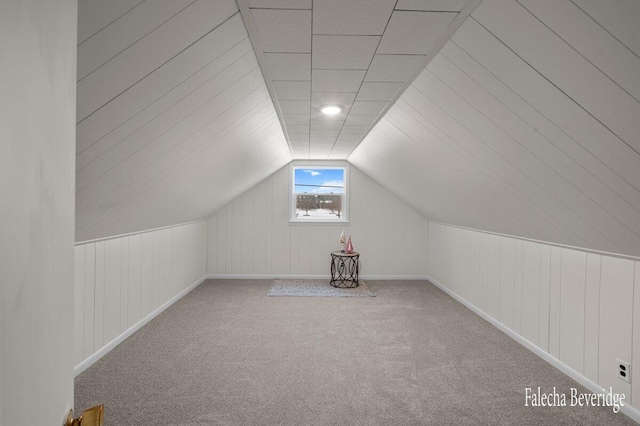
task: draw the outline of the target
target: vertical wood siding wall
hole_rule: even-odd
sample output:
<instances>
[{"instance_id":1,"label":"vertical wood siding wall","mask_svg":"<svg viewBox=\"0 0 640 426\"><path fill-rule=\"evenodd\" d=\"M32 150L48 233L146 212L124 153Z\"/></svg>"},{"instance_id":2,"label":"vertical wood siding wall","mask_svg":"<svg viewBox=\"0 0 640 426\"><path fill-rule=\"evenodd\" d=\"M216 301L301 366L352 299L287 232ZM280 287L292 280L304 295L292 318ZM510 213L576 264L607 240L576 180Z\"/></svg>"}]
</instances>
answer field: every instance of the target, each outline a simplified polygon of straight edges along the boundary
<instances>
[{"instance_id":1,"label":"vertical wood siding wall","mask_svg":"<svg viewBox=\"0 0 640 426\"><path fill-rule=\"evenodd\" d=\"M428 224L427 220L353 166L350 170L350 224L293 224L288 223L289 183L290 168L286 166L229 204L209 219L209 250L208 273L216 275L329 275L330 252L339 249L338 237L342 229L352 236L354 247L361 255L361 275L410 276L423 276L426 271L425 265Z\"/></svg>"},{"instance_id":2,"label":"vertical wood siding wall","mask_svg":"<svg viewBox=\"0 0 640 426\"><path fill-rule=\"evenodd\" d=\"M543 350L592 381L607 389L611 386L618 393L624 393L628 402L636 408L640 407L640 376L633 378L634 366L640 366L640 262L628 259L571 249L433 223L429 224L429 275L441 284ZM617 378L616 359L631 362L632 386Z\"/></svg>"},{"instance_id":3,"label":"vertical wood siding wall","mask_svg":"<svg viewBox=\"0 0 640 426\"><path fill-rule=\"evenodd\" d=\"M207 222L198 222L116 238L75 245L75 297L74 362L76 366L92 355L206 274L207 232Z\"/></svg>"}]
</instances>

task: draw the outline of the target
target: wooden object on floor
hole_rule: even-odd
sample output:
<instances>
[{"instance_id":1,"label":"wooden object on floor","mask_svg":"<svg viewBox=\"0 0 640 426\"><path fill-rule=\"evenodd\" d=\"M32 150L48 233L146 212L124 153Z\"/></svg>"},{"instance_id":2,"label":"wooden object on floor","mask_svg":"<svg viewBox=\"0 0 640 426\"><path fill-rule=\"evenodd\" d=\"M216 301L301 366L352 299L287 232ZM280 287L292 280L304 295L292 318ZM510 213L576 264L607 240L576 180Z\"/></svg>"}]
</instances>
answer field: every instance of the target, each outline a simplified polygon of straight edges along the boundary
<instances>
[{"instance_id":1,"label":"wooden object on floor","mask_svg":"<svg viewBox=\"0 0 640 426\"><path fill-rule=\"evenodd\" d=\"M90 408L82 412L82 414L77 418L73 420L73 410L70 410L65 426L103 426L104 410L104 405L99 405Z\"/></svg>"}]
</instances>

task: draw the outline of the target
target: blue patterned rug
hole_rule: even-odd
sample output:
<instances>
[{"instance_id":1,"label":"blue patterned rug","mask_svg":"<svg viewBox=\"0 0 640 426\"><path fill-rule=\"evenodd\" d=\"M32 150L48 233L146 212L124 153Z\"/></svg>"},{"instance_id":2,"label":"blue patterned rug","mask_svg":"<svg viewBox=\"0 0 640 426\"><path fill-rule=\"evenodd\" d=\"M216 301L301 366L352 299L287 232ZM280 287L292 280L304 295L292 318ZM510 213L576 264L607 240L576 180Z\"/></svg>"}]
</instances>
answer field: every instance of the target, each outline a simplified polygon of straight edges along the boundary
<instances>
[{"instance_id":1,"label":"blue patterned rug","mask_svg":"<svg viewBox=\"0 0 640 426\"><path fill-rule=\"evenodd\" d=\"M359 286L354 288L336 288L330 285L329 280L315 279L274 279L267 295L272 297L283 296L316 297L375 297L363 280L359 280Z\"/></svg>"}]
</instances>

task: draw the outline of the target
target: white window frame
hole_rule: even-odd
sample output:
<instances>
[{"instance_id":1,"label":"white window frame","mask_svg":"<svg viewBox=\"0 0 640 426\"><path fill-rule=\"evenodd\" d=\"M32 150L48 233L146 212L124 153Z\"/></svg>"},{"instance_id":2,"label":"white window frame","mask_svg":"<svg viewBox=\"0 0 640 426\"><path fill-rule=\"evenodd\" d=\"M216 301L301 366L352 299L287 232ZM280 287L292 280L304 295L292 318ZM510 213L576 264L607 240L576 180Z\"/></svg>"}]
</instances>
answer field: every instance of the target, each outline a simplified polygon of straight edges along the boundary
<instances>
[{"instance_id":1,"label":"white window frame","mask_svg":"<svg viewBox=\"0 0 640 426\"><path fill-rule=\"evenodd\" d=\"M308 161L297 160L290 163L290 169L288 186L289 200L289 222L292 224L343 224L349 222L349 164L345 161L328 161L324 160ZM332 219L319 218L315 219L300 219L296 217L295 173L296 169L339 169L343 170L344 176L344 192L342 196L342 213L340 218Z\"/></svg>"}]
</instances>

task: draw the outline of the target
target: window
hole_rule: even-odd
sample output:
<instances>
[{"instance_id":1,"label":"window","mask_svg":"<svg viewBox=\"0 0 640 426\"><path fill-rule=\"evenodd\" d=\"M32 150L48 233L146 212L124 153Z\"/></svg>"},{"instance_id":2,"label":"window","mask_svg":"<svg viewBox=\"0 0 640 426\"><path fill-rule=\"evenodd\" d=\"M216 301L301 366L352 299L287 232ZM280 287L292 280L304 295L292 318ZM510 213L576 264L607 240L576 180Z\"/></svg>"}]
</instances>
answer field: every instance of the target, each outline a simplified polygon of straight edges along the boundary
<instances>
[{"instance_id":1,"label":"window","mask_svg":"<svg viewBox=\"0 0 640 426\"><path fill-rule=\"evenodd\" d=\"M337 166L334 162L326 165L316 162L312 164L302 164L296 163L291 166L291 183L290 221L305 223L322 222L326 223L337 222L348 222L348 195L347 191L348 171L347 165Z\"/></svg>"}]
</instances>

